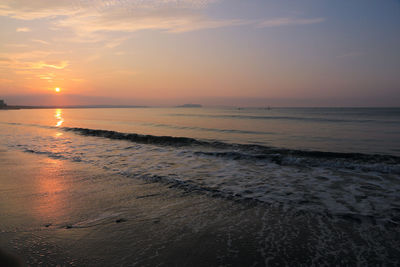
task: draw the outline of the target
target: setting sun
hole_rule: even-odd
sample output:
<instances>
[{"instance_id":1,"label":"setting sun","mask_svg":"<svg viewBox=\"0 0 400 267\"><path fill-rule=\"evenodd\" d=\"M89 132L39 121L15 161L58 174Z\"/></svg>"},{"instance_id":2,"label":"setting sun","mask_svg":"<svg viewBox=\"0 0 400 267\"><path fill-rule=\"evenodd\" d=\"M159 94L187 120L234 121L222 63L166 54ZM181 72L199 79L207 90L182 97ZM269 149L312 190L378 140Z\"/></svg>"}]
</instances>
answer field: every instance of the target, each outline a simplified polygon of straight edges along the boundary
<instances>
[{"instance_id":1,"label":"setting sun","mask_svg":"<svg viewBox=\"0 0 400 267\"><path fill-rule=\"evenodd\" d=\"M55 92L60 92L60 88L55 88Z\"/></svg>"}]
</instances>

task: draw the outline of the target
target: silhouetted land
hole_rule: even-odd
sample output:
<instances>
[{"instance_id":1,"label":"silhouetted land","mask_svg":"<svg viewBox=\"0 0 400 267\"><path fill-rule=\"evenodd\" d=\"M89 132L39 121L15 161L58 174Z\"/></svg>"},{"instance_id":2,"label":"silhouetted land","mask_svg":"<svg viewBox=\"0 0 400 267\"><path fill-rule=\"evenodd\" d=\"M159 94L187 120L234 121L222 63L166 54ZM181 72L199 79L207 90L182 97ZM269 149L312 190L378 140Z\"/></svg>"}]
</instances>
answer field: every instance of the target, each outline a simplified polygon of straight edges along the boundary
<instances>
[{"instance_id":1,"label":"silhouetted land","mask_svg":"<svg viewBox=\"0 0 400 267\"><path fill-rule=\"evenodd\" d=\"M175 107L182 108L200 108L203 106L199 104L183 104L185 105L180 105Z\"/></svg>"}]
</instances>

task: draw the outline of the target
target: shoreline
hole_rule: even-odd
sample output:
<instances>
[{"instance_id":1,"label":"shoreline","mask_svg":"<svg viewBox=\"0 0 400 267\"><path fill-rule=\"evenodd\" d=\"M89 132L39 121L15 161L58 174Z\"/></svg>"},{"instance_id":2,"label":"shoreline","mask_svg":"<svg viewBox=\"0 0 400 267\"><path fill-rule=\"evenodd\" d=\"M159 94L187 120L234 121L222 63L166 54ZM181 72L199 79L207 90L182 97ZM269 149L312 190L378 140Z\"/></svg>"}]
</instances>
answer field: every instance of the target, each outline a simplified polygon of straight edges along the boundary
<instances>
[{"instance_id":1,"label":"shoreline","mask_svg":"<svg viewBox=\"0 0 400 267\"><path fill-rule=\"evenodd\" d=\"M383 231L380 226L355 220L335 219L326 216L286 211L277 207L247 204L196 193L190 193L158 183L152 183L111 173L90 165L16 151L10 151L0 148L0 185L2 189L0 196L0 212L5 215L0 225L0 248L18 257L28 265L37 265L98 266L135 265L146 266L163 265L186 266L208 266L225 265L242 266L336 264L340 265L373 264L399 264L397 253L399 249L400 232L397 225Z\"/></svg>"}]
</instances>

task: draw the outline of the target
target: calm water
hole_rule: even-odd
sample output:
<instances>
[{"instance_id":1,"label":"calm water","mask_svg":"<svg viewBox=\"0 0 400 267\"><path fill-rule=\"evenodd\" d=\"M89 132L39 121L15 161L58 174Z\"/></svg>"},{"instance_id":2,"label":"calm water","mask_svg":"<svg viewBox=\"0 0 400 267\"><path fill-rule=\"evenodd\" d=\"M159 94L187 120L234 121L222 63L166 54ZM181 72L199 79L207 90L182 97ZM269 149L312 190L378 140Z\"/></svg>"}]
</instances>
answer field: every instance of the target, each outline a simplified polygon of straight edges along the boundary
<instances>
[{"instance_id":1,"label":"calm water","mask_svg":"<svg viewBox=\"0 0 400 267\"><path fill-rule=\"evenodd\" d=\"M288 209L302 210L341 216L366 216L385 222L399 220L400 200L400 109L339 108L238 109L228 108L215 109L209 108L136 108L132 109L101 109L11 110L0 112L0 144L12 150L18 150L97 166L131 178L169 184L180 187L186 191L201 191L222 197L238 199L250 199Z\"/></svg>"}]
</instances>

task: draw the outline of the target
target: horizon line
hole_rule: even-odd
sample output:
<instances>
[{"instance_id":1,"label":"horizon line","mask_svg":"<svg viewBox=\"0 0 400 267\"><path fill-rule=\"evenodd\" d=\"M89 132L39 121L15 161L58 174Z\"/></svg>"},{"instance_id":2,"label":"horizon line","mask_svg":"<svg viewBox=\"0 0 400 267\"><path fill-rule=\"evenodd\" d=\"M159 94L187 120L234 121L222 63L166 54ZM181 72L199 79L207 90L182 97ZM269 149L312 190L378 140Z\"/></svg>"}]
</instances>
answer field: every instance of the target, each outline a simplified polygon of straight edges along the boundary
<instances>
[{"instance_id":1,"label":"horizon line","mask_svg":"<svg viewBox=\"0 0 400 267\"><path fill-rule=\"evenodd\" d=\"M68 109L91 108L186 108L190 109L209 108L226 108L249 109L264 109L289 108L355 108L359 109L366 108L386 109L395 108L400 108L400 106L389 106L385 107L381 106L256 106L222 105L202 105L198 107L184 107L181 105L169 105L165 106L155 105L126 105L104 104L97 104L95 105L7 105L4 109Z\"/></svg>"}]
</instances>

